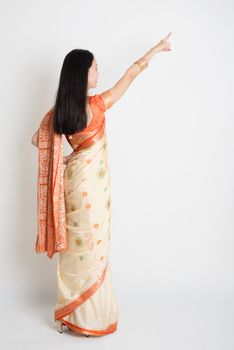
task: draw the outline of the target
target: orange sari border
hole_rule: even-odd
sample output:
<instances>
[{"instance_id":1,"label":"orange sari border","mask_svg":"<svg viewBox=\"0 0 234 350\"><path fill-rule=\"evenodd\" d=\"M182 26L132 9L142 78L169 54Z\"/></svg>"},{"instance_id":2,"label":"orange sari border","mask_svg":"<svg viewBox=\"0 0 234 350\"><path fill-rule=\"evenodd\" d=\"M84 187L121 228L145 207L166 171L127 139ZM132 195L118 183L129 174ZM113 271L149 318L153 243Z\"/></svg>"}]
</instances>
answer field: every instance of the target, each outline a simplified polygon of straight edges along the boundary
<instances>
[{"instance_id":1,"label":"orange sari border","mask_svg":"<svg viewBox=\"0 0 234 350\"><path fill-rule=\"evenodd\" d=\"M66 216L65 207L63 170L63 151L62 134L58 134L53 131L52 120L53 112L52 108L44 117L41 122L39 129L38 140L38 164L37 205L38 227L37 237L35 247L36 253L42 253L47 252L47 256L51 259L56 252L64 251L67 247Z\"/></svg>"},{"instance_id":2,"label":"orange sari border","mask_svg":"<svg viewBox=\"0 0 234 350\"><path fill-rule=\"evenodd\" d=\"M90 330L82 328L79 327L63 319L61 319L63 324L67 325L70 328L76 332L81 334L85 334L97 336L100 336L112 333L116 331L117 329L118 322L112 324L105 329L103 330Z\"/></svg>"},{"instance_id":3,"label":"orange sari border","mask_svg":"<svg viewBox=\"0 0 234 350\"><path fill-rule=\"evenodd\" d=\"M89 147L95 143L104 135L105 127L105 118L103 118L102 122L99 128L92 136L87 138L74 149L74 152L78 152L83 149Z\"/></svg>"},{"instance_id":4,"label":"orange sari border","mask_svg":"<svg viewBox=\"0 0 234 350\"><path fill-rule=\"evenodd\" d=\"M83 303L94 294L101 285L103 282L106 274L107 266L108 265L106 265L104 270L103 270L102 274L94 284L76 299L63 307L62 308L55 311L54 314L54 319L55 321L61 319L69 314Z\"/></svg>"}]
</instances>

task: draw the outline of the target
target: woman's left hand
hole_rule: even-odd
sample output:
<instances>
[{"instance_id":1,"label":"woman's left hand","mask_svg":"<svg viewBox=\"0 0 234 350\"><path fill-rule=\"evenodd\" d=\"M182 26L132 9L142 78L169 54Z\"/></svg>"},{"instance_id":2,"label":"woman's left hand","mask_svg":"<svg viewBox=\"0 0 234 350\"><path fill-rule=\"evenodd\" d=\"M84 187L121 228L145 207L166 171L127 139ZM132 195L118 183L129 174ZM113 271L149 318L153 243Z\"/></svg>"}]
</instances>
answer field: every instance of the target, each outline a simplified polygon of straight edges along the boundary
<instances>
[{"instance_id":1,"label":"woman's left hand","mask_svg":"<svg viewBox=\"0 0 234 350\"><path fill-rule=\"evenodd\" d=\"M158 47L160 51L171 51L170 45L171 45L169 41L168 40L170 37L172 33L173 32L169 32L167 36L160 41L157 45L157 47Z\"/></svg>"},{"instance_id":2,"label":"woman's left hand","mask_svg":"<svg viewBox=\"0 0 234 350\"><path fill-rule=\"evenodd\" d=\"M67 157L68 156L63 156L63 164L66 165L68 160Z\"/></svg>"},{"instance_id":3,"label":"woman's left hand","mask_svg":"<svg viewBox=\"0 0 234 350\"><path fill-rule=\"evenodd\" d=\"M73 151L72 153L66 156L63 156L63 164L65 164L66 165L69 159L73 156L75 152Z\"/></svg>"},{"instance_id":4,"label":"woman's left hand","mask_svg":"<svg viewBox=\"0 0 234 350\"><path fill-rule=\"evenodd\" d=\"M63 164L66 165L68 161L71 156L72 155L67 155L69 156L63 156Z\"/></svg>"}]
</instances>

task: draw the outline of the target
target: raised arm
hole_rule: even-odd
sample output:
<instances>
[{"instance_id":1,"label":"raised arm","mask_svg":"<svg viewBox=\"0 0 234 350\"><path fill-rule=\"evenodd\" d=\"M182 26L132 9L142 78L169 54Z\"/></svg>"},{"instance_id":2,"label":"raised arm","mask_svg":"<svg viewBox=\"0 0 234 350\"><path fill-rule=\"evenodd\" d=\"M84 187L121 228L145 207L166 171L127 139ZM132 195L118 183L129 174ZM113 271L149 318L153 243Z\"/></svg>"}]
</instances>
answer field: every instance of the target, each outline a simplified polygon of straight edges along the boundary
<instances>
[{"instance_id":1,"label":"raised arm","mask_svg":"<svg viewBox=\"0 0 234 350\"><path fill-rule=\"evenodd\" d=\"M126 91L135 78L148 66L148 62L153 58L155 54L164 51L171 51L170 47L169 38L171 36L171 32L157 44L148 51L141 57L130 66L121 78L117 82L113 87L101 93L105 106L106 110L110 108Z\"/></svg>"}]
</instances>

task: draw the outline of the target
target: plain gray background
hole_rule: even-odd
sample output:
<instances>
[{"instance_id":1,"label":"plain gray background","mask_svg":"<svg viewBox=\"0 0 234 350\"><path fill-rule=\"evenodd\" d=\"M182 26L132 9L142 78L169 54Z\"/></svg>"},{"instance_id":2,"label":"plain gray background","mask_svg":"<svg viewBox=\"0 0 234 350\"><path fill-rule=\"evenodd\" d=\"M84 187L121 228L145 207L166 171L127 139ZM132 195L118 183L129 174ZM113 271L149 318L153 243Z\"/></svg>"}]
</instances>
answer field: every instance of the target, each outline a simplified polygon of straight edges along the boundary
<instances>
[{"instance_id":1,"label":"plain gray background","mask_svg":"<svg viewBox=\"0 0 234 350\"><path fill-rule=\"evenodd\" d=\"M2 129L1 252L1 342L4 349L24 349L30 347L48 349L54 346L58 349L133 349L184 350L221 349L230 350L234 348L234 301L233 297L234 287L233 235L234 223L234 173L233 70L234 54L233 1L150 0L88 1L22 1L1 1L1 125ZM90 96L112 87L132 64L171 31L172 35L170 39L172 51L160 53L151 60L148 67L136 78L122 98L106 112L107 132L112 183L112 211L111 256L114 288L120 313L118 332L100 338L75 335L64 327L64 334L57 333L53 319L56 296L56 270L57 256L52 260L34 252L37 228L36 203L37 168L37 149L31 143L31 138L44 115L53 105L61 68L65 55L74 48L85 48L93 52L99 66L100 76L97 88L89 91ZM66 151L70 154L71 148L67 143Z\"/></svg>"}]
</instances>

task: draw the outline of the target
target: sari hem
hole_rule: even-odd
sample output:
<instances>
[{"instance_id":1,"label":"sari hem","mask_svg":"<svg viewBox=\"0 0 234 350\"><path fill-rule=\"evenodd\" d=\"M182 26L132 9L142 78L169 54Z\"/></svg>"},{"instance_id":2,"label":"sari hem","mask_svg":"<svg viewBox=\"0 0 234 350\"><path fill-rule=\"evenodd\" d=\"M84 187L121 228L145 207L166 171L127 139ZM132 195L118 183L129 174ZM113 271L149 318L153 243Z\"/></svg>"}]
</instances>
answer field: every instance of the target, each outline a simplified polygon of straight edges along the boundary
<instances>
[{"instance_id":1,"label":"sari hem","mask_svg":"<svg viewBox=\"0 0 234 350\"><path fill-rule=\"evenodd\" d=\"M116 322L107 327L106 329L102 330L91 330L79 327L67 321L62 318L61 320L63 325L64 324L69 328L70 328L74 331L81 334L85 334L89 335L100 336L112 333L116 331L117 329L118 322Z\"/></svg>"},{"instance_id":2,"label":"sari hem","mask_svg":"<svg viewBox=\"0 0 234 350\"><path fill-rule=\"evenodd\" d=\"M72 312L94 294L101 285L103 283L106 273L107 267L108 265L106 264L105 268L102 273L101 275L96 282L94 282L92 286L89 288L82 294L79 297L68 304L59 309L54 312L54 320L56 321L61 319L66 316Z\"/></svg>"}]
</instances>

